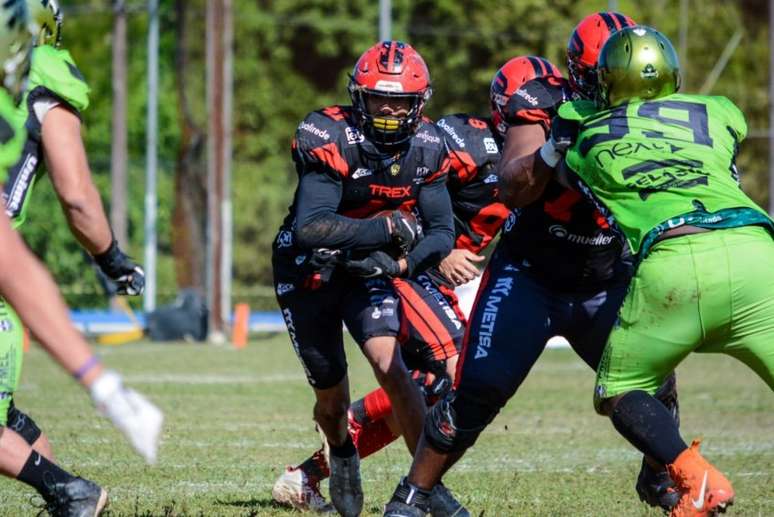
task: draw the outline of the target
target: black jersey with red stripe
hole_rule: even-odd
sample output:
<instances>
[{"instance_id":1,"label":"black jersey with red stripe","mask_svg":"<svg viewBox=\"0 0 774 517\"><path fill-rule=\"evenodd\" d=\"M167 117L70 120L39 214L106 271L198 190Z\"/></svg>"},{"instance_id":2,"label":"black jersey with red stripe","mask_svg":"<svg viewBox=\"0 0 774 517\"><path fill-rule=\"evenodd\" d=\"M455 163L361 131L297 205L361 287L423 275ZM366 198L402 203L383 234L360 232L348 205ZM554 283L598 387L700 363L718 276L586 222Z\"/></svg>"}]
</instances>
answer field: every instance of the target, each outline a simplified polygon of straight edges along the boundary
<instances>
[{"instance_id":1,"label":"black jersey with red stripe","mask_svg":"<svg viewBox=\"0 0 774 517\"><path fill-rule=\"evenodd\" d=\"M415 210L423 221L425 236L407 257L410 273L436 265L451 249L453 231L448 196L445 186L449 168L443 137L438 128L429 121L422 121L414 134L406 143L387 152L368 140L359 129L352 108L348 106L332 106L311 113L299 124L292 146L292 156L299 178L299 184L292 204L275 241L275 256L300 256L314 247L358 251L366 251L379 248L391 242L385 217L371 218L381 211L398 209Z\"/></svg>"},{"instance_id":2,"label":"black jersey with red stripe","mask_svg":"<svg viewBox=\"0 0 774 517\"><path fill-rule=\"evenodd\" d=\"M476 254L486 248L496 235L509 213L508 209L498 201L498 178L495 169L501 156L502 140L490 120L475 117L465 114L454 114L441 117L435 124L444 132L450 166L447 187L451 198L455 225L455 248L468 249Z\"/></svg>"},{"instance_id":3,"label":"black jersey with red stripe","mask_svg":"<svg viewBox=\"0 0 774 517\"><path fill-rule=\"evenodd\" d=\"M521 209L513 210L505 221L500 246L505 248L513 258L554 288L569 291L581 291L598 287L600 283L616 279L630 272L630 262L622 241L592 204L577 191L568 189L552 179L541 197L533 203ZM542 78L527 82L510 98L519 100L508 104L510 125L539 123L549 133L551 119L562 102L569 98L566 82Z\"/></svg>"}]
</instances>

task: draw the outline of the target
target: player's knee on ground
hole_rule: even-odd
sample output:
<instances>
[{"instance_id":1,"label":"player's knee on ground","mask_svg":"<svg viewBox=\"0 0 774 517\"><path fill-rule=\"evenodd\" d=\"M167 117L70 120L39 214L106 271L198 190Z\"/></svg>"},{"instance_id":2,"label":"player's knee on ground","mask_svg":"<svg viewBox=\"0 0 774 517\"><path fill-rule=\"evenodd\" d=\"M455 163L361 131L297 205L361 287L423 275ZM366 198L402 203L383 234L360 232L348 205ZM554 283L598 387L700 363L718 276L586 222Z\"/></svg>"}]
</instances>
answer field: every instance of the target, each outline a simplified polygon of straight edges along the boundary
<instances>
[{"instance_id":1,"label":"player's knee on ground","mask_svg":"<svg viewBox=\"0 0 774 517\"><path fill-rule=\"evenodd\" d=\"M435 449L444 453L461 452L474 445L479 435L499 412L501 405L493 404L489 401L461 393L451 392L432 407L425 421L424 433L426 441Z\"/></svg>"},{"instance_id":2,"label":"player's knee on ground","mask_svg":"<svg viewBox=\"0 0 774 517\"><path fill-rule=\"evenodd\" d=\"M6 427L16 432L31 446L36 442L41 435L42 432L31 417L20 411L13 405L9 409L7 415Z\"/></svg>"}]
</instances>

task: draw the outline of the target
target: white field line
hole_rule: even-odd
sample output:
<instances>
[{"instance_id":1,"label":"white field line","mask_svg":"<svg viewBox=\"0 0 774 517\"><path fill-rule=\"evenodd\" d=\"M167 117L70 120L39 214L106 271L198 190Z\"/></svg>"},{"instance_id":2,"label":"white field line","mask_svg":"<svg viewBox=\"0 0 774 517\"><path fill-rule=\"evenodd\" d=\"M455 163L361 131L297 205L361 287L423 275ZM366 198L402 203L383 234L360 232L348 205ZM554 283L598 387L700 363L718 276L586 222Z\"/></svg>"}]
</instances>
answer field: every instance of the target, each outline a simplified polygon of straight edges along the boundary
<instances>
[{"instance_id":1,"label":"white field line","mask_svg":"<svg viewBox=\"0 0 774 517\"><path fill-rule=\"evenodd\" d=\"M217 374L185 373L166 373L162 374L131 374L123 377L128 384L173 384L196 385L204 384L211 385L252 384L273 384L289 382L305 382L305 377L299 373L279 373L267 375L239 375Z\"/></svg>"}]
</instances>

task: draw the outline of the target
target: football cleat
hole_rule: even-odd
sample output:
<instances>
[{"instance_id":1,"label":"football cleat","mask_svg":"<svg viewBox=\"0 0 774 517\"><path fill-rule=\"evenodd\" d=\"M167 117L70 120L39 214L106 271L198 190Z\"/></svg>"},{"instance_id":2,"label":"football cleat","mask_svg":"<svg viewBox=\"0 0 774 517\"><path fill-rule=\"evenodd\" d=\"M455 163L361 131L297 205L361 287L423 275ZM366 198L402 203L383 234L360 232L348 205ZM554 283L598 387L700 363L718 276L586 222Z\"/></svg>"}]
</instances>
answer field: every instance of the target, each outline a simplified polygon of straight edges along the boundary
<instances>
[{"instance_id":1,"label":"football cleat","mask_svg":"<svg viewBox=\"0 0 774 517\"><path fill-rule=\"evenodd\" d=\"M329 488L331 501L336 510L344 517L357 517L361 513L363 505L363 494L360 473L360 466L358 454L357 453L347 458L340 458L334 455L329 456L330 475Z\"/></svg>"},{"instance_id":2,"label":"football cleat","mask_svg":"<svg viewBox=\"0 0 774 517\"><path fill-rule=\"evenodd\" d=\"M413 505L408 504L398 501L390 501L385 507L383 517L426 517L427 513L425 510Z\"/></svg>"},{"instance_id":3,"label":"football cleat","mask_svg":"<svg viewBox=\"0 0 774 517\"><path fill-rule=\"evenodd\" d=\"M159 441L163 422L163 413L153 404L137 392L124 386L120 376L116 372L107 371L94 381L90 388L92 399L100 413L110 419L115 426L123 433L137 453L141 455L147 463L152 464L156 462Z\"/></svg>"},{"instance_id":4,"label":"football cleat","mask_svg":"<svg viewBox=\"0 0 774 517\"><path fill-rule=\"evenodd\" d=\"M272 490L272 497L275 502L288 506L300 511L307 511L319 513L330 513L334 512L333 506L327 502L321 493L318 480L312 479L299 468L288 467L275 483Z\"/></svg>"},{"instance_id":5,"label":"football cleat","mask_svg":"<svg viewBox=\"0 0 774 517\"><path fill-rule=\"evenodd\" d=\"M667 470L656 470L643 458L641 468L635 488L641 500L653 508L659 507L667 512L677 505L680 499L680 493L676 488Z\"/></svg>"},{"instance_id":6,"label":"football cleat","mask_svg":"<svg viewBox=\"0 0 774 517\"><path fill-rule=\"evenodd\" d=\"M735 493L730 483L725 476L699 454L699 441L695 440L690 447L681 453L673 463L667 466L669 472L681 494L680 502L671 510L670 517L704 517L723 513L733 502Z\"/></svg>"},{"instance_id":7,"label":"football cleat","mask_svg":"<svg viewBox=\"0 0 774 517\"><path fill-rule=\"evenodd\" d=\"M404 476L396 488L391 499L385 507L383 517L425 517L431 510L431 505L430 500L432 492L427 491L410 484Z\"/></svg>"},{"instance_id":8,"label":"football cleat","mask_svg":"<svg viewBox=\"0 0 774 517\"><path fill-rule=\"evenodd\" d=\"M95 517L101 514L108 502L108 496L106 491L96 484L84 478L78 477L67 483L56 483L53 488L53 497L47 503L44 509L53 517Z\"/></svg>"},{"instance_id":9,"label":"football cleat","mask_svg":"<svg viewBox=\"0 0 774 517\"><path fill-rule=\"evenodd\" d=\"M434 517L470 517L470 513L453 495L442 483L438 483L432 490L429 498L430 514Z\"/></svg>"}]
</instances>

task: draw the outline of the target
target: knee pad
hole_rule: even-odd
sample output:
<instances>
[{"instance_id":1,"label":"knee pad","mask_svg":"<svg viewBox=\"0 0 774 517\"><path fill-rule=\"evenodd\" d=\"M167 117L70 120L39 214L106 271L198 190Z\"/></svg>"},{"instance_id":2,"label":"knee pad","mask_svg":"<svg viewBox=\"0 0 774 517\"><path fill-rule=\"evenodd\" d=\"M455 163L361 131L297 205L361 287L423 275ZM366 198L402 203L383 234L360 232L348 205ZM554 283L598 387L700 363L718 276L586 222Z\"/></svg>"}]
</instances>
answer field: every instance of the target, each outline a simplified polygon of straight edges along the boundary
<instances>
[{"instance_id":1,"label":"knee pad","mask_svg":"<svg viewBox=\"0 0 774 517\"><path fill-rule=\"evenodd\" d=\"M474 445L480 433L497 413L497 411L478 425L462 427L456 410L454 406L456 394L453 392L437 402L427 414L424 428L425 438L432 447L441 452L448 453L461 452Z\"/></svg>"},{"instance_id":2,"label":"knee pad","mask_svg":"<svg viewBox=\"0 0 774 517\"><path fill-rule=\"evenodd\" d=\"M676 382L676 375L673 371L664 381L654 395L670 412L678 425L680 424L679 407Z\"/></svg>"},{"instance_id":3,"label":"knee pad","mask_svg":"<svg viewBox=\"0 0 774 517\"><path fill-rule=\"evenodd\" d=\"M20 411L13 405L8 412L6 427L21 435L27 443L31 446L36 442L41 435L43 433L31 417Z\"/></svg>"}]
</instances>

